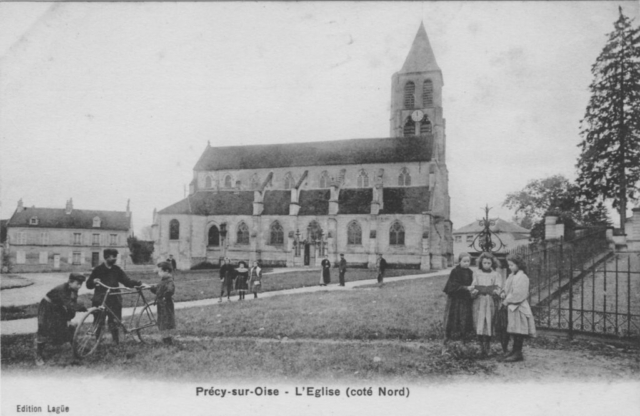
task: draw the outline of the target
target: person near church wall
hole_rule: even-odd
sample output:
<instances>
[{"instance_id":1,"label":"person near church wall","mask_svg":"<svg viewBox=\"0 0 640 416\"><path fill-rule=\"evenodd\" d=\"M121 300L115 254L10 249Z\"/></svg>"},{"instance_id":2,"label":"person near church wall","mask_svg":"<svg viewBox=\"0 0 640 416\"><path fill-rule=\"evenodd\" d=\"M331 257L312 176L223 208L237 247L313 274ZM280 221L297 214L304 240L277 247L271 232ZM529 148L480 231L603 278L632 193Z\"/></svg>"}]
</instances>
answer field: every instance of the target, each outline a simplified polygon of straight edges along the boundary
<instances>
[{"instance_id":1,"label":"person near church wall","mask_svg":"<svg viewBox=\"0 0 640 416\"><path fill-rule=\"evenodd\" d=\"M340 254L339 269L339 285L341 286L345 286L345 274L347 270L347 262L344 257L344 254Z\"/></svg>"},{"instance_id":2,"label":"person near church wall","mask_svg":"<svg viewBox=\"0 0 640 416\"><path fill-rule=\"evenodd\" d=\"M176 261L173 256L173 255L170 254L168 259L165 261L171 265L173 270L171 271L176 271L177 265Z\"/></svg>"},{"instance_id":3,"label":"person near church wall","mask_svg":"<svg viewBox=\"0 0 640 416\"><path fill-rule=\"evenodd\" d=\"M235 276L236 274L235 283L235 287L238 292L239 298L238 300L245 300L245 295L248 290L248 278L249 270L246 263L244 261L240 261L237 268L235 270Z\"/></svg>"},{"instance_id":4,"label":"person near church wall","mask_svg":"<svg viewBox=\"0 0 640 416\"><path fill-rule=\"evenodd\" d=\"M226 290L227 300L230 301L230 296L233 289L234 283L235 271L233 267L230 263L228 258L224 258L223 263L220 268L219 273L220 280L221 284L219 302L222 302L222 298Z\"/></svg>"},{"instance_id":5,"label":"person near church wall","mask_svg":"<svg viewBox=\"0 0 640 416\"><path fill-rule=\"evenodd\" d=\"M322 266L321 275L320 285L322 286L326 286L330 283L331 279L330 273L331 263L328 258L325 254L325 258L322 260L321 265Z\"/></svg>"},{"instance_id":6,"label":"person near church wall","mask_svg":"<svg viewBox=\"0 0 640 416\"><path fill-rule=\"evenodd\" d=\"M383 281L385 272L387 267L387 263L385 259L383 258L382 254L378 254L378 257L376 262L377 280L379 287L383 287Z\"/></svg>"},{"instance_id":7,"label":"person near church wall","mask_svg":"<svg viewBox=\"0 0 640 416\"><path fill-rule=\"evenodd\" d=\"M249 272L249 284L251 292L254 294L254 298L258 298L258 294L262 289L262 270L259 266L258 261L254 261L253 266Z\"/></svg>"}]
</instances>

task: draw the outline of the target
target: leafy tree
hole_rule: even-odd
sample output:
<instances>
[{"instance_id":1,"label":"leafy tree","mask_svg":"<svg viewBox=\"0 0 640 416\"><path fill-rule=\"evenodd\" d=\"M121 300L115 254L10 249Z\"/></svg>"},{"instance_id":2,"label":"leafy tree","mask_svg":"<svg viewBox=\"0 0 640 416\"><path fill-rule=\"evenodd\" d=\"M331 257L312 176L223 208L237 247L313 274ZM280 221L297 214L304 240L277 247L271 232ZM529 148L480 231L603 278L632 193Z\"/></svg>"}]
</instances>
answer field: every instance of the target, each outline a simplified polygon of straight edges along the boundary
<instances>
[{"instance_id":1,"label":"leafy tree","mask_svg":"<svg viewBox=\"0 0 640 416\"><path fill-rule=\"evenodd\" d=\"M142 241L133 235L132 235L127 238L128 247L130 251L132 260L134 264L147 264L151 262L152 258L152 254L154 250L154 246L153 242L147 241Z\"/></svg>"},{"instance_id":2,"label":"leafy tree","mask_svg":"<svg viewBox=\"0 0 640 416\"><path fill-rule=\"evenodd\" d=\"M581 134L584 140L580 143L581 153L577 165L579 173L577 183L584 198L590 200L611 199L620 216L620 226L624 234L627 204L629 200L636 200L637 194L636 184L640 181L640 27L632 28L632 22L619 8L619 19L614 24L615 30L608 35L608 41L592 68L594 79L590 86L591 96L581 127Z\"/></svg>"},{"instance_id":3,"label":"leafy tree","mask_svg":"<svg viewBox=\"0 0 640 416\"><path fill-rule=\"evenodd\" d=\"M524 217L521 224L527 220L531 225L531 235L533 239L538 240L544 237L544 217L548 215L558 216L560 222L565 224L565 228L570 235L575 225L603 225L609 222L606 208L602 202L593 204L581 195L579 187L561 175L555 175L550 177L531 181L520 191L509 193L503 203L507 208L515 210L516 216L521 213Z\"/></svg>"}]
</instances>

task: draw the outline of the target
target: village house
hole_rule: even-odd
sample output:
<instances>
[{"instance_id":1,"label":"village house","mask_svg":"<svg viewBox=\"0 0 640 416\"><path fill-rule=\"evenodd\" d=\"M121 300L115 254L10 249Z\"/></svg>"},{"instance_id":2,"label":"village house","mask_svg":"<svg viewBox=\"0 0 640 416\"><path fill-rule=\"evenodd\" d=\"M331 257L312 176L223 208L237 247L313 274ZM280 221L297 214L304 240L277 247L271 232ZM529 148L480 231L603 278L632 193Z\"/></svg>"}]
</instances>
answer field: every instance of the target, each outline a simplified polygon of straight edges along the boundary
<instances>
[{"instance_id":1,"label":"village house","mask_svg":"<svg viewBox=\"0 0 640 416\"><path fill-rule=\"evenodd\" d=\"M103 249L114 248L119 251L118 264L125 265L129 256L127 239L131 232L132 218L128 202L126 211L75 210L71 198L64 209L50 208L24 207L21 199L18 203L17 209L7 223L7 237L6 248L12 272L79 271L89 271L103 261Z\"/></svg>"},{"instance_id":2,"label":"village house","mask_svg":"<svg viewBox=\"0 0 640 416\"><path fill-rule=\"evenodd\" d=\"M170 253L177 259L178 269L187 269L204 262L218 264L221 257L248 261L259 260L267 266L317 266L325 254L334 264L343 252L351 265L374 267L377 253L381 253L392 266L413 267L427 270L447 268L453 263L445 127L442 103L443 77L429 42L425 29L421 24L402 69L393 75L391 85L390 137L298 143L219 147L207 146L195 165L188 197L154 213L153 228L157 258L166 258Z\"/></svg>"}]
</instances>

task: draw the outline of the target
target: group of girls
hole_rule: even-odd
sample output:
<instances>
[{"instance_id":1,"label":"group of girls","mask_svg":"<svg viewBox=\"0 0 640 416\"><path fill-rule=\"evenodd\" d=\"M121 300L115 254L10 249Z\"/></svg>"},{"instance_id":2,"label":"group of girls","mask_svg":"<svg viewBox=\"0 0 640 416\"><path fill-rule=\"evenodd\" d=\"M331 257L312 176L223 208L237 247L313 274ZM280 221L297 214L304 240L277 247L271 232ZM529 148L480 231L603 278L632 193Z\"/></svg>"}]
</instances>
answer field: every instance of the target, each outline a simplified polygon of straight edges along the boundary
<instances>
[{"instance_id":1,"label":"group of girls","mask_svg":"<svg viewBox=\"0 0 640 416\"><path fill-rule=\"evenodd\" d=\"M234 290L238 293L238 300L244 300L246 293L250 291L254 294L254 298L258 298L258 294L262 289L262 270L259 266L258 262L254 260L253 267L249 269L246 262L240 261L236 267L233 267L228 258L225 258L220 269L221 288L219 302L222 302L222 298L226 290L228 302L230 299L231 292Z\"/></svg>"},{"instance_id":2,"label":"group of girls","mask_svg":"<svg viewBox=\"0 0 640 416\"><path fill-rule=\"evenodd\" d=\"M460 262L452 271L444 289L447 297L444 322L445 342L456 339L467 340L476 335L480 348L480 356L484 358L491 355L491 340L494 335L501 343L503 355L498 358L506 362L523 361L522 349L524 338L535 335L535 324L533 315L528 301L529 280L526 274L526 265L521 257L514 255L507 256L507 263L510 272L505 282L499 270L499 263L491 253L482 253L477 260L478 270L470 270L471 256L467 253L461 253L458 258ZM514 339L511 352L508 348L510 338Z\"/></svg>"}]
</instances>

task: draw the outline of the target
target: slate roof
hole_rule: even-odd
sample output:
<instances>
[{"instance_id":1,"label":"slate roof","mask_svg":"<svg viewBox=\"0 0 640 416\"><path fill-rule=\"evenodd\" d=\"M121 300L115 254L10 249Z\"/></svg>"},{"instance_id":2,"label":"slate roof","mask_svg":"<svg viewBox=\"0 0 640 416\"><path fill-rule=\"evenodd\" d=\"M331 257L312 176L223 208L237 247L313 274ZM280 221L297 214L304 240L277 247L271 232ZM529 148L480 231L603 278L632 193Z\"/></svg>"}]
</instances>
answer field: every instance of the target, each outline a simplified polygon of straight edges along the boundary
<instances>
[{"instance_id":1,"label":"slate roof","mask_svg":"<svg viewBox=\"0 0 640 416\"><path fill-rule=\"evenodd\" d=\"M224 215L253 215L254 191L223 191L217 192L201 191L157 212L162 214ZM384 209L379 213L384 214L419 214L428 210L430 194L427 187L405 187L401 188L383 188ZM339 214L370 214L370 206L374 190L370 188L354 189L346 188L340 190L339 199ZM330 193L329 189L300 190L299 199L300 209L298 215L303 216L328 215ZM262 215L289 215L289 207L291 199L291 190L267 190L264 195Z\"/></svg>"},{"instance_id":2,"label":"slate roof","mask_svg":"<svg viewBox=\"0 0 640 416\"><path fill-rule=\"evenodd\" d=\"M194 171L208 171L234 169L250 169L307 166L357 164L390 163L402 162L431 161L433 135L395 138L362 139L301 143L215 147L207 147L194 167Z\"/></svg>"},{"instance_id":3,"label":"slate roof","mask_svg":"<svg viewBox=\"0 0 640 416\"><path fill-rule=\"evenodd\" d=\"M383 188L383 209L380 210L380 214L420 214L429 211L430 195L428 187L401 187L397 188Z\"/></svg>"},{"instance_id":4,"label":"slate roof","mask_svg":"<svg viewBox=\"0 0 640 416\"><path fill-rule=\"evenodd\" d=\"M56 228L71 229L100 229L128 231L131 225L131 217L127 215L125 211L110 211L88 210L73 209L70 214L66 214L65 209L31 207L16 211L7 223L8 227ZM93 218L97 216L101 219L101 227L93 227ZM38 225L31 225L29 224L32 217L37 217L38 221Z\"/></svg>"},{"instance_id":5,"label":"slate roof","mask_svg":"<svg viewBox=\"0 0 640 416\"><path fill-rule=\"evenodd\" d=\"M499 232L517 234L523 238L527 238L531 231L514 223L503 220L504 219L496 218L496 225L491 227L491 231L494 232L498 231ZM453 235L454 234L477 233L483 230L483 226L479 225L478 220L477 220L472 223L453 231ZM526 235L527 237L521 236Z\"/></svg>"},{"instance_id":6,"label":"slate roof","mask_svg":"<svg viewBox=\"0 0 640 416\"><path fill-rule=\"evenodd\" d=\"M408 55L400 72L405 73L419 72L435 70L440 71L440 69L437 63L432 49L423 23L421 23Z\"/></svg>"},{"instance_id":7,"label":"slate roof","mask_svg":"<svg viewBox=\"0 0 640 416\"><path fill-rule=\"evenodd\" d=\"M7 233L7 229L6 227L8 220L0 220L0 243L4 243L6 241Z\"/></svg>"}]
</instances>

